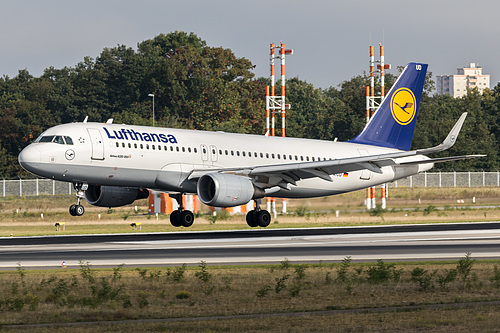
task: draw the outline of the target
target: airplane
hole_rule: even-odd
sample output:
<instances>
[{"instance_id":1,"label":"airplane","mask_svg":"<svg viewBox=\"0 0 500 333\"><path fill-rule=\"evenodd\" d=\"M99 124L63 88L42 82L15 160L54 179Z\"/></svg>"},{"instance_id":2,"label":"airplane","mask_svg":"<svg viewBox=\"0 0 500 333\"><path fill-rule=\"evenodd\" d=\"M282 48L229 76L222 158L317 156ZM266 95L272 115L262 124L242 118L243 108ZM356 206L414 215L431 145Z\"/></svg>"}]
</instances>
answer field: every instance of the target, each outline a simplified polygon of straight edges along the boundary
<instances>
[{"instance_id":1,"label":"airplane","mask_svg":"<svg viewBox=\"0 0 500 333\"><path fill-rule=\"evenodd\" d=\"M463 113L441 145L430 148L410 150L428 64L409 62L371 119L360 133L352 140L343 142L283 137L278 137L115 124L110 120L104 123L87 122L63 124L48 129L21 151L18 158L20 166L37 176L73 183L78 201L68 209L72 216L84 215L84 207L80 204L83 197L91 206L116 207L133 203L137 199L147 198L150 190L168 192L180 205L170 216L172 226L190 227L194 221L194 214L182 206L182 194L197 194L204 204L216 207L229 207L243 205L254 199L255 208L246 214L247 224L252 227L266 227L272 222L269 212L260 208L260 200L267 196L282 198L306 198L335 195L382 184L432 169L434 163L483 156L479 155L467 155L431 159L424 155L449 149L454 144L467 115Z\"/></svg>"}]
</instances>

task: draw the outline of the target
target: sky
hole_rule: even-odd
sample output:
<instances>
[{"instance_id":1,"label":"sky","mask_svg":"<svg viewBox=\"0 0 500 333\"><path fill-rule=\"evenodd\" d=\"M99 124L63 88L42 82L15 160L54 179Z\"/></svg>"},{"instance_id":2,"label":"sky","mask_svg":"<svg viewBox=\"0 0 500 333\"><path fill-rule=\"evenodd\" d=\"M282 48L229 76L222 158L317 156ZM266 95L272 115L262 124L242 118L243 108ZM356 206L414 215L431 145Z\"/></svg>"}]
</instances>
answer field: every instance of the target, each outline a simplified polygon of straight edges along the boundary
<instances>
[{"instance_id":1,"label":"sky","mask_svg":"<svg viewBox=\"0 0 500 333\"><path fill-rule=\"evenodd\" d=\"M398 75L397 67L412 61L428 63L435 80L436 75L456 74L457 69L475 61L483 68L483 74L491 74L491 89L500 81L500 51L498 14L500 10L500 0L471 1L467 0L380 0L376 1L354 0L251 0L84 0L0 0L0 76L15 77L20 69L27 69L33 76L40 76L47 67L74 67L87 56L96 58L104 48L120 45L136 48L138 43L161 34L176 31L192 32L207 42L208 46L229 48L239 57L248 58L256 67L254 71L256 77L269 77L269 44L283 41L288 49L294 49L294 54L286 57L286 76L299 78L321 88L336 87L344 81L369 70L369 45L374 45L378 56L378 43L384 44L386 62L394 66L390 73ZM278 66L276 74L281 75Z\"/></svg>"}]
</instances>

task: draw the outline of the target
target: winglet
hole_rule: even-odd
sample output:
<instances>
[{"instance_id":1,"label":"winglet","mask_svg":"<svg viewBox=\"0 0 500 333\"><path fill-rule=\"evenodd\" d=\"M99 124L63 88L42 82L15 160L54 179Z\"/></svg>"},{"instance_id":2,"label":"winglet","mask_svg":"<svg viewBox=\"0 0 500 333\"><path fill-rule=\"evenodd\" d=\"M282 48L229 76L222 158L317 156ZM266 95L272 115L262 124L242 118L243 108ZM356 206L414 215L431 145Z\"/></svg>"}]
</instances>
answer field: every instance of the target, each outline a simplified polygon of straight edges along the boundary
<instances>
[{"instance_id":1,"label":"winglet","mask_svg":"<svg viewBox=\"0 0 500 333\"><path fill-rule=\"evenodd\" d=\"M424 154L433 153L446 150L450 148L455 144L456 140L457 137L461 129L467 115L467 112L464 112L451 130L446 138L442 143L437 146L430 148L425 149L417 150L417 154Z\"/></svg>"}]
</instances>

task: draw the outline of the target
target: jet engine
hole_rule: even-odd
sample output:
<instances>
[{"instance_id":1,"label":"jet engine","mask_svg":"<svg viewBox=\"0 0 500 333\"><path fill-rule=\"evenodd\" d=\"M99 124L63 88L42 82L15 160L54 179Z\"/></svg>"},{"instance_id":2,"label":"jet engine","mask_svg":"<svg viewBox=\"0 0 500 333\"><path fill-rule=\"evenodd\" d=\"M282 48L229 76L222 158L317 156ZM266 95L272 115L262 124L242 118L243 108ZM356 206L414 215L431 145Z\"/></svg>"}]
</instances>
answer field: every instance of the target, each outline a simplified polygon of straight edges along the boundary
<instances>
[{"instance_id":1,"label":"jet engine","mask_svg":"<svg viewBox=\"0 0 500 333\"><path fill-rule=\"evenodd\" d=\"M102 207L117 207L127 205L133 203L135 200L147 198L150 191L141 189L125 187L105 186L89 185L87 190L85 192L85 198L89 204Z\"/></svg>"},{"instance_id":2,"label":"jet engine","mask_svg":"<svg viewBox=\"0 0 500 333\"><path fill-rule=\"evenodd\" d=\"M246 204L251 200L264 197L265 194L263 190L255 187L249 179L243 176L239 176L230 174L215 173L204 174L198 181L197 186L197 192L200 199L206 205L218 207L231 207Z\"/></svg>"}]
</instances>

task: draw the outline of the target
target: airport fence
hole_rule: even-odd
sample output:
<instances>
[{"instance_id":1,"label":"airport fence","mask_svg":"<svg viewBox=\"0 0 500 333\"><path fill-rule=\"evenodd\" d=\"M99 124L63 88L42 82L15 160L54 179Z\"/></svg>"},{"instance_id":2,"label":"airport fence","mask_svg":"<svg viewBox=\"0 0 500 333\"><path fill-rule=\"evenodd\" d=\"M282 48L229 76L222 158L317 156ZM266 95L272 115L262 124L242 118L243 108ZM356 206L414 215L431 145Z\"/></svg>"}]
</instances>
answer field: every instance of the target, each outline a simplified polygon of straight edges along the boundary
<instances>
[{"instance_id":1,"label":"airport fence","mask_svg":"<svg viewBox=\"0 0 500 333\"><path fill-rule=\"evenodd\" d=\"M500 171L494 172L428 172L415 175L389 183L388 186L394 188L407 187L411 188L418 187L491 187L495 186L500 187ZM70 195L74 194L74 190L72 184L53 180L36 178L37 179L3 179L1 184L3 197L10 196Z\"/></svg>"}]
</instances>

